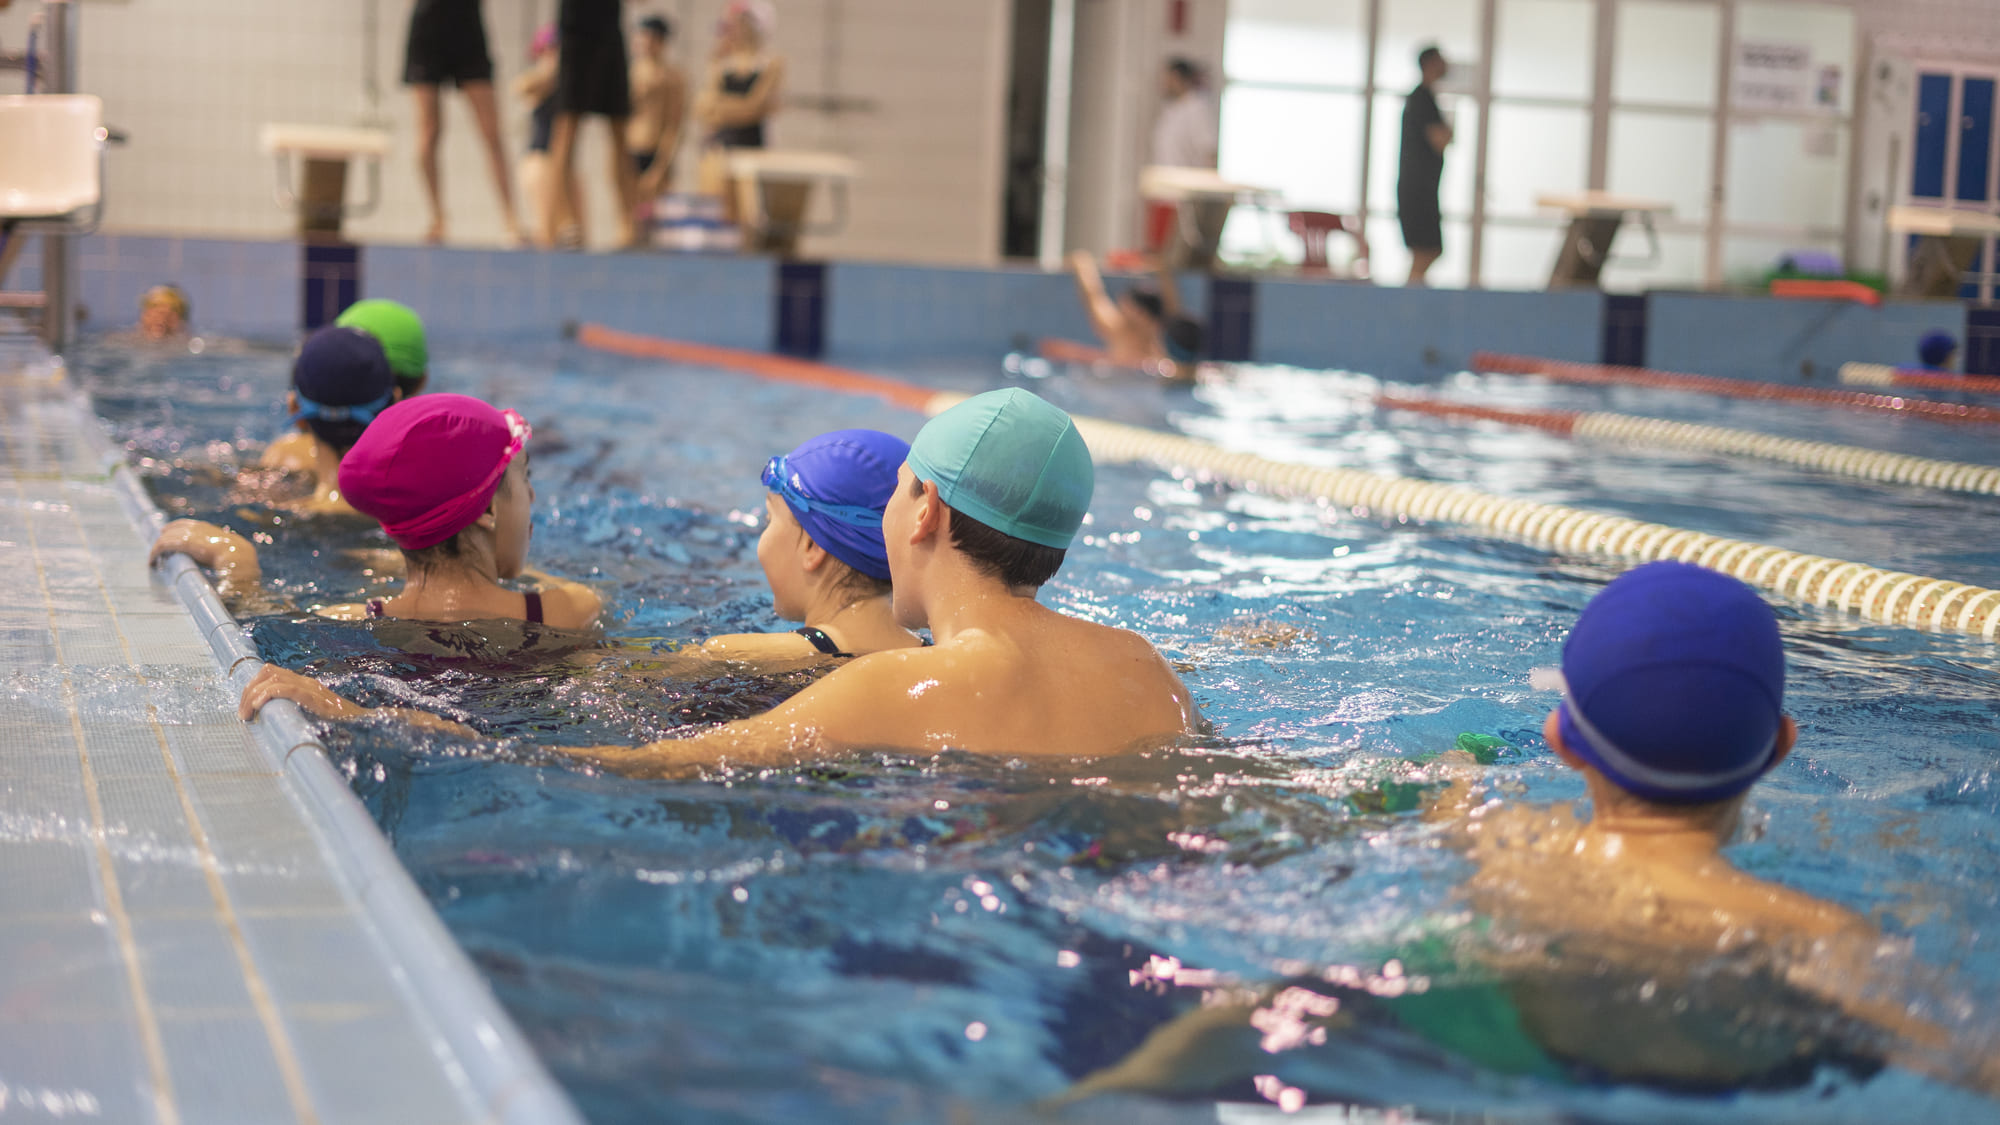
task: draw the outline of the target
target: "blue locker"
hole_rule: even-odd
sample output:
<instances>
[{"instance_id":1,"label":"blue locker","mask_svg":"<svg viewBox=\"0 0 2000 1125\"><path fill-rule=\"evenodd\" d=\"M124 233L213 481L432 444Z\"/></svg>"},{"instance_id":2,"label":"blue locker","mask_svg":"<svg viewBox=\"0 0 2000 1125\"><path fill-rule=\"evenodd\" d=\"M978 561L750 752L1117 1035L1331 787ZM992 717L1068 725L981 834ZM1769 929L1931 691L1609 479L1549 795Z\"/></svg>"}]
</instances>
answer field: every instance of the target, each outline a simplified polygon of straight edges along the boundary
<instances>
[{"instance_id":1,"label":"blue locker","mask_svg":"<svg viewBox=\"0 0 2000 1125\"><path fill-rule=\"evenodd\" d=\"M1984 203L1989 199L1988 186L1994 119L1995 79L1967 77L1963 81L1961 98L1960 141L1956 196L1961 201Z\"/></svg>"},{"instance_id":2,"label":"blue locker","mask_svg":"<svg viewBox=\"0 0 2000 1125\"><path fill-rule=\"evenodd\" d=\"M1913 173L1911 196L1918 198L1940 198L1944 197L1949 134L1952 75L1925 73L1919 77L1917 104L1917 122L1913 147Z\"/></svg>"}]
</instances>

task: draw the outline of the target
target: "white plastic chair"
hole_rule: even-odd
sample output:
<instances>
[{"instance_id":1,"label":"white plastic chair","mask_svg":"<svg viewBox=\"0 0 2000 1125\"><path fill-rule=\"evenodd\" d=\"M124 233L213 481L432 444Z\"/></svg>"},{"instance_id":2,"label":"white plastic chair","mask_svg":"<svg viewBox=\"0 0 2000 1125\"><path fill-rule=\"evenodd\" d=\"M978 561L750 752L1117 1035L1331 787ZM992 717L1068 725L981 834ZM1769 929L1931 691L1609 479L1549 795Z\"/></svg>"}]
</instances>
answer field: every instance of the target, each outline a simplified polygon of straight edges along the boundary
<instances>
[{"instance_id":1,"label":"white plastic chair","mask_svg":"<svg viewBox=\"0 0 2000 1125\"><path fill-rule=\"evenodd\" d=\"M10 220L33 229L85 234L96 229L103 212L104 149L108 134L103 125L102 100L92 95L0 95L0 220Z\"/></svg>"}]
</instances>

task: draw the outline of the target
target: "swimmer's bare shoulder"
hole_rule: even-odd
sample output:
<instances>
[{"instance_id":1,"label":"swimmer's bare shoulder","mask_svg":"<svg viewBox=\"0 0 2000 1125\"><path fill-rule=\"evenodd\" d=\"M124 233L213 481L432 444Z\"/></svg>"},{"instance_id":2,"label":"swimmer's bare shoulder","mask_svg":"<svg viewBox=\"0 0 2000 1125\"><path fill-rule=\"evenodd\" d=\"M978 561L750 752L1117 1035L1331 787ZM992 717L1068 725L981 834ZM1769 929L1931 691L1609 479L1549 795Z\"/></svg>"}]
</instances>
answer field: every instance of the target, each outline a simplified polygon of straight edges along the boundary
<instances>
[{"instance_id":1,"label":"swimmer's bare shoulder","mask_svg":"<svg viewBox=\"0 0 2000 1125\"><path fill-rule=\"evenodd\" d=\"M273 440L265 449L259 459L259 466L268 469L277 469L290 472L310 472L316 470L316 460L311 436L301 432L292 432Z\"/></svg>"}]
</instances>

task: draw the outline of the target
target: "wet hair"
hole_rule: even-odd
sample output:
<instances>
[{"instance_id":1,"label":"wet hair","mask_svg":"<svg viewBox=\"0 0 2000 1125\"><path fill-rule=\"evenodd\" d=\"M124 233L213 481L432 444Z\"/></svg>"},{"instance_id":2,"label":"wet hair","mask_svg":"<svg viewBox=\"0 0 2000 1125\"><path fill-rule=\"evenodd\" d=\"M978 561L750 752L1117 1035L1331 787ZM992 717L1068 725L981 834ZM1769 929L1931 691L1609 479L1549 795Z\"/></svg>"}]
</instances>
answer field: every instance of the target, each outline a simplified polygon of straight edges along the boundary
<instances>
[{"instance_id":1,"label":"wet hair","mask_svg":"<svg viewBox=\"0 0 2000 1125\"><path fill-rule=\"evenodd\" d=\"M1159 292L1150 288L1142 287L1134 287L1128 294L1136 306L1154 321L1161 321L1165 315L1165 309L1163 299Z\"/></svg>"},{"instance_id":2,"label":"wet hair","mask_svg":"<svg viewBox=\"0 0 2000 1125\"><path fill-rule=\"evenodd\" d=\"M402 393L400 400L417 396L426 382L428 373L424 373L413 377L399 375L395 376L395 385Z\"/></svg>"},{"instance_id":3,"label":"wet hair","mask_svg":"<svg viewBox=\"0 0 2000 1125\"><path fill-rule=\"evenodd\" d=\"M949 531L953 545L970 559L977 569L1011 587L1038 587L1047 583L1059 570L1066 557L1066 550L1034 543L1005 534L946 505ZM923 482L912 477L911 496L923 495Z\"/></svg>"},{"instance_id":4,"label":"wet hair","mask_svg":"<svg viewBox=\"0 0 2000 1125\"><path fill-rule=\"evenodd\" d=\"M654 14L647 16L639 21L638 26L641 30L650 32L663 40L670 40L673 36L673 26L670 21L660 15Z\"/></svg>"},{"instance_id":5,"label":"wet hair","mask_svg":"<svg viewBox=\"0 0 2000 1125\"><path fill-rule=\"evenodd\" d=\"M1200 82L1201 71L1198 65L1188 58L1176 56L1167 62L1167 70L1191 86L1198 86Z\"/></svg>"},{"instance_id":6,"label":"wet hair","mask_svg":"<svg viewBox=\"0 0 2000 1125\"><path fill-rule=\"evenodd\" d=\"M319 418L309 418L304 421L315 438L343 456L356 444L366 429L366 423L350 419L334 420Z\"/></svg>"},{"instance_id":7,"label":"wet hair","mask_svg":"<svg viewBox=\"0 0 2000 1125\"><path fill-rule=\"evenodd\" d=\"M1205 329L1200 323L1187 316L1176 316L1165 326L1165 334L1167 341L1180 351L1190 356L1199 356L1203 352L1206 341Z\"/></svg>"},{"instance_id":8,"label":"wet hair","mask_svg":"<svg viewBox=\"0 0 2000 1125\"><path fill-rule=\"evenodd\" d=\"M1420 68L1427 66L1432 60L1443 62L1443 56L1441 51L1434 43L1423 47L1416 56Z\"/></svg>"},{"instance_id":9,"label":"wet hair","mask_svg":"<svg viewBox=\"0 0 2000 1125\"><path fill-rule=\"evenodd\" d=\"M886 596L892 593L891 581L878 579L854 569L853 567L834 559L833 561L844 567L846 572L835 585L836 589L860 597L875 597Z\"/></svg>"}]
</instances>

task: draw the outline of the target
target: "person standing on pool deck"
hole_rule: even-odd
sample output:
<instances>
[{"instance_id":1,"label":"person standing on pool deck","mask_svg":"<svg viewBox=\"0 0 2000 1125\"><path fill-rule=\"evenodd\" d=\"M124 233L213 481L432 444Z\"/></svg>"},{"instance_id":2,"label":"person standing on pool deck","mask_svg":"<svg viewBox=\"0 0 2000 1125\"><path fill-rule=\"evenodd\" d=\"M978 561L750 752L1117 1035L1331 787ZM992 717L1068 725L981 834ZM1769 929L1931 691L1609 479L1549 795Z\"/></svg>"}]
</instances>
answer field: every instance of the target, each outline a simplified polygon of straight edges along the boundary
<instances>
[{"instance_id":1,"label":"person standing on pool deck","mask_svg":"<svg viewBox=\"0 0 2000 1125\"><path fill-rule=\"evenodd\" d=\"M1406 100L1402 121L1398 185L1398 215L1406 245L1412 254L1408 286L1424 286L1429 268L1442 253L1441 212L1439 197L1444 151L1453 139L1453 131L1442 115L1435 96L1435 86L1450 70L1440 50L1435 45L1424 47L1417 56L1422 79Z\"/></svg>"},{"instance_id":2,"label":"person standing on pool deck","mask_svg":"<svg viewBox=\"0 0 2000 1125\"><path fill-rule=\"evenodd\" d=\"M1736 868L1721 852L1735 835L1749 790L1791 753L1798 727L1784 711L1785 657L1775 615L1750 587L1733 578L1683 562L1656 562L1633 569L1604 587L1582 612L1563 646L1561 669L1538 669L1534 681L1563 693L1542 731L1553 754L1583 777L1591 814L1579 821L1568 807L1476 799L1463 773L1428 815L1465 849L1475 868L1463 891L1475 913L1501 931L1467 949L1492 986L1467 988L1467 969L1419 943L1390 954L1409 974L1441 973L1465 1002L1456 1012L1432 998L1387 1009L1404 1029L1467 1054L1491 1070L1558 1081L1575 1072L1689 1088L1733 1088L1782 1080L1819 1052L1838 1057L1844 1040L1862 1044L1861 1052L1988 1093L2000 1092L2000 1057L1991 1043L1956 1042L1953 1033L1914 1014L1900 985L1912 965L1884 954L1885 937L1873 922L1841 906ZM1280 1063L1267 1051L1240 1051L1241 1031L1269 1001L1206 1007L1159 1029L1133 1056L1082 1081L1061 1102L1114 1091L1187 1091L1225 1083L1239 1064L1267 1074ZM1769 994L1805 1010L1796 1039L1778 1032L1721 1036L1676 993L1683 981L1718 969L1717 958L1732 958L1769 978ZM1329 1003L1302 1005L1333 1017L1350 1000L1313 983ZM1623 998L1615 981L1644 980L1645 990ZM1644 1044L1609 1029L1650 1026ZM1754 1013L1730 1011L1739 1032Z\"/></svg>"},{"instance_id":3,"label":"person standing on pool deck","mask_svg":"<svg viewBox=\"0 0 2000 1125\"><path fill-rule=\"evenodd\" d=\"M729 158L733 149L764 149L769 142L768 124L779 108L785 73L785 58L766 49L776 29L776 11L767 0L731 0L717 26L713 57L693 106L693 117L706 132L698 175L701 193L722 197L727 219L742 226L746 249L768 248L784 252L796 244L798 226L802 221L810 185L786 183L765 184L762 188L763 209L778 229L767 233L756 228L759 218L750 206L757 186L737 182L731 175ZM772 245L760 248L756 238L765 233L775 234Z\"/></svg>"},{"instance_id":4,"label":"person standing on pool deck","mask_svg":"<svg viewBox=\"0 0 2000 1125\"><path fill-rule=\"evenodd\" d=\"M1085 517L1095 482L1089 451L1068 414L1023 389L979 394L930 420L914 441L882 520L896 617L904 629L930 628L936 644L858 657L765 715L724 725L694 737L637 747L558 748L584 761L633 777L678 775L721 763L777 767L880 750L932 754L948 749L1012 757L1107 755L1171 745L1195 733L1202 721L1189 693L1169 664L1139 635L1062 614L1038 604L1036 593L1057 572ZM271 699L288 698L327 718L353 718L362 711L305 676L267 666L244 691L240 711L247 720Z\"/></svg>"},{"instance_id":5,"label":"person standing on pool deck","mask_svg":"<svg viewBox=\"0 0 2000 1125\"><path fill-rule=\"evenodd\" d=\"M412 88L416 99L419 161L432 220L425 236L427 243L443 243L447 231L439 164L442 125L441 86L456 83L471 107L488 156L490 171L501 202L506 233L511 242L520 243L521 234L492 82L494 72L481 13L481 0L415 0L406 45L404 83Z\"/></svg>"},{"instance_id":6,"label":"person standing on pool deck","mask_svg":"<svg viewBox=\"0 0 2000 1125\"><path fill-rule=\"evenodd\" d=\"M650 15L640 21L639 50L632 63L630 83L634 108L626 139L638 178L638 198L643 208L671 187L687 106L687 82L683 72L666 54L673 35L673 27L663 16Z\"/></svg>"},{"instance_id":7,"label":"person standing on pool deck","mask_svg":"<svg viewBox=\"0 0 2000 1125\"><path fill-rule=\"evenodd\" d=\"M610 168L618 202L619 247L632 248L640 243L636 219L637 177L624 143L631 111L628 58L622 24L622 0L562 0L557 19L558 62L555 111L550 140L547 189L538 229L538 243L545 248L555 247L562 217L581 214L571 199L574 189L573 165L578 131L583 116L602 116L610 126Z\"/></svg>"}]
</instances>

